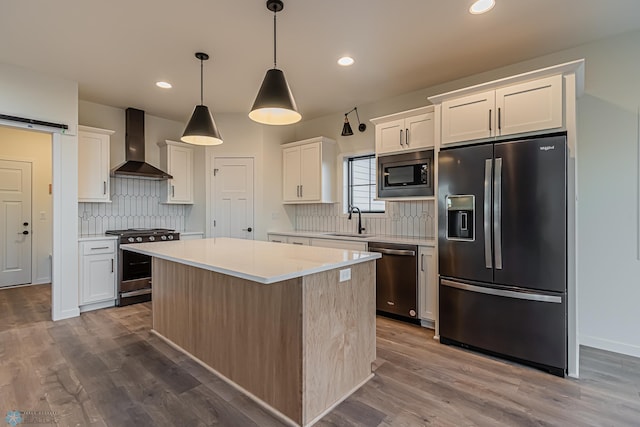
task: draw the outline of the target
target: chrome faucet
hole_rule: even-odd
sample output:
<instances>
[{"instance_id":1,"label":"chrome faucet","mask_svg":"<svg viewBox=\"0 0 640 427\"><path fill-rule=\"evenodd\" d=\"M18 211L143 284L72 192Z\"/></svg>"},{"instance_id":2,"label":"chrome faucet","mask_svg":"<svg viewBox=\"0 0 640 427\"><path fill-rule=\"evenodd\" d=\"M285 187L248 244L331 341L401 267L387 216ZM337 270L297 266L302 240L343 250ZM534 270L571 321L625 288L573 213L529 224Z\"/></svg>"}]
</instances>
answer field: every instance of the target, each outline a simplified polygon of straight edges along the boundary
<instances>
[{"instance_id":1,"label":"chrome faucet","mask_svg":"<svg viewBox=\"0 0 640 427\"><path fill-rule=\"evenodd\" d=\"M358 216L358 234L362 234L362 233L365 229L366 228L362 227L361 216L361 212L359 208L353 206L349 206L348 213L349 211L348 220L352 220L352 213L357 210Z\"/></svg>"}]
</instances>

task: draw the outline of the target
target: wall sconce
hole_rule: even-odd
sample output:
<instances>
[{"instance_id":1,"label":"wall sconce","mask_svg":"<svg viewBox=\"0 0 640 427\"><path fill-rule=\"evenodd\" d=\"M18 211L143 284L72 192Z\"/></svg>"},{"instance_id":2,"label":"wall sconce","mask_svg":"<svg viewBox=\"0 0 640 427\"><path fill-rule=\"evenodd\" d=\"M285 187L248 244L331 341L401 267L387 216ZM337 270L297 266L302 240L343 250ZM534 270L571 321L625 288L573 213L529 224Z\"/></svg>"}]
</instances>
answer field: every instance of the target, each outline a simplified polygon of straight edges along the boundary
<instances>
[{"instance_id":1,"label":"wall sconce","mask_svg":"<svg viewBox=\"0 0 640 427\"><path fill-rule=\"evenodd\" d=\"M357 119L359 124L358 129L360 132L364 132L366 129L366 124L360 122L359 116L357 111L357 107L354 107L354 108L344 115L345 116L344 121L343 129L341 135L342 136L350 136L354 135L352 129L348 120L348 114L349 114L354 111L356 112Z\"/></svg>"}]
</instances>

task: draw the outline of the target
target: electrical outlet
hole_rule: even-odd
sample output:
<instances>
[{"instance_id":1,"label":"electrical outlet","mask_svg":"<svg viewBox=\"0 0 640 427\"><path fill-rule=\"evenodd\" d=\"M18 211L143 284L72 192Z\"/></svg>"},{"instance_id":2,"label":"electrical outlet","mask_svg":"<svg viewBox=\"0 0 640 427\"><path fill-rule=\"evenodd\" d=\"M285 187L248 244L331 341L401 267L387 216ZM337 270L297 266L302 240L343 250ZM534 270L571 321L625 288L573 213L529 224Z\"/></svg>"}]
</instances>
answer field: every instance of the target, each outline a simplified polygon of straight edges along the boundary
<instances>
[{"instance_id":1,"label":"electrical outlet","mask_svg":"<svg viewBox=\"0 0 640 427\"><path fill-rule=\"evenodd\" d=\"M342 282L347 281L351 279L351 268L347 268L347 269L340 270L340 277L339 281Z\"/></svg>"}]
</instances>

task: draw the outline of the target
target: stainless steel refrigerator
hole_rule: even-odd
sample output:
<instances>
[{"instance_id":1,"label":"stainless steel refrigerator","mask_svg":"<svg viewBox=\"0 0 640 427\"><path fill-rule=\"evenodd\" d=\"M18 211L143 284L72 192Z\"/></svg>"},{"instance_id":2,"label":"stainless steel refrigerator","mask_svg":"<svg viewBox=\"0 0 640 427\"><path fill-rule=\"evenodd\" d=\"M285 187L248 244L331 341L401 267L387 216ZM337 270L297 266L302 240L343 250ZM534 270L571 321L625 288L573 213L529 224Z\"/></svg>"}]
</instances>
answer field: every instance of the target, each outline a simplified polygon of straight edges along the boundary
<instances>
[{"instance_id":1,"label":"stainless steel refrigerator","mask_svg":"<svg viewBox=\"0 0 640 427\"><path fill-rule=\"evenodd\" d=\"M557 375L565 375L567 364L567 149L565 135L550 136L444 149L439 152L439 192L439 310L440 342L447 344L455 344L511 358L546 370Z\"/></svg>"}]
</instances>

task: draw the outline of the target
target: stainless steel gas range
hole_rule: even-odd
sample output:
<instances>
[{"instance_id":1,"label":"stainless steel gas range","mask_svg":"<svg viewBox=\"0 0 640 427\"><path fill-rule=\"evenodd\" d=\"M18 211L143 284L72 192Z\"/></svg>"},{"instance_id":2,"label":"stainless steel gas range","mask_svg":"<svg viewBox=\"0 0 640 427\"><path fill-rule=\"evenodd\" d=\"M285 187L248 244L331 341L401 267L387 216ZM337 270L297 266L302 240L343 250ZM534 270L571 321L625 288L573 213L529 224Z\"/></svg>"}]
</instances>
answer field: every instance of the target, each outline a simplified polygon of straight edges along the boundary
<instances>
[{"instance_id":1,"label":"stainless steel gas range","mask_svg":"<svg viewBox=\"0 0 640 427\"><path fill-rule=\"evenodd\" d=\"M150 256L122 250L120 247L118 253L118 295L117 306L123 306L143 302L150 301L152 296L151 260ZM107 230L105 234L119 236L119 244L154 242L166 242L180 239L180 234L174 230L159 228L148 229Z\"/></svg>"}]
</instances>

